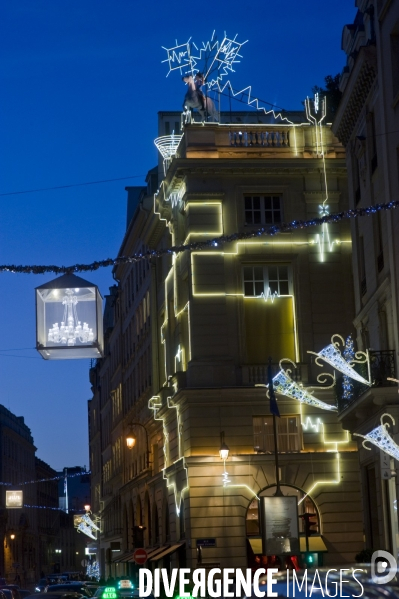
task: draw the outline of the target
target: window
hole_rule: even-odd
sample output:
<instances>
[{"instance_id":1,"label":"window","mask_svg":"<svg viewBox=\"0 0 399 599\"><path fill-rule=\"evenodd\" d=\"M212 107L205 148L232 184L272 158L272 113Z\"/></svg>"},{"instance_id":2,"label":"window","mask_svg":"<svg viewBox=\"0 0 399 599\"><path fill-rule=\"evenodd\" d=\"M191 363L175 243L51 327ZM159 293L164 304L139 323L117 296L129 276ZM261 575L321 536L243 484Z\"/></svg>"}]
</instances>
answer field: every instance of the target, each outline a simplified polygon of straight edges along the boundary
<instances>
[{"instance_id":1,"label":"window","mask_svg":"<svg viewBox=\"0 0 399 599\"><path fill-rule=\"evenodd\" d=\"M255 196L245 196L244 200L245 210L245 225L268 224L272 225L273 224L281 223L282 221L281 196L262 196L259 195Z\"/></svg>"},{"instance_id":2,"label":"window","mask_svg":"<svg viewBox=\"0 0 399 599\"><path fill-rule=\"evenodd\" d=\"M399 92L399 33L394 33L390 36L391 62L392 84L393 95L393 99L396 99L396 97Z\"/></svg>"},{"instance_id":3,"label":"window","mask_svg":"<svg viewBox=\"0 0 399 599\"><path fill-rule=\"evenodd\" d=\"M263 292L264 296L271 295L285 296L290 295L290 268L286 265L255 265L251 266L244 266L243 270L244 290L245 297L255 297L260 296Z\"/></svg>"},{"instance_id":4,"label":"window","mask_svg":"<svg viewBox=\"0 0 399 599\"><path fill-rule=\"evenodd\" d=\"M281 416L277 421L278 449L279 453L294 452L299 452L302 447L302 439L300 425L300 415L293 416ZM254 444L254 449L260 452L274 452L273 416L257 416L253 418Z\"/></svg>"}]
</instances>

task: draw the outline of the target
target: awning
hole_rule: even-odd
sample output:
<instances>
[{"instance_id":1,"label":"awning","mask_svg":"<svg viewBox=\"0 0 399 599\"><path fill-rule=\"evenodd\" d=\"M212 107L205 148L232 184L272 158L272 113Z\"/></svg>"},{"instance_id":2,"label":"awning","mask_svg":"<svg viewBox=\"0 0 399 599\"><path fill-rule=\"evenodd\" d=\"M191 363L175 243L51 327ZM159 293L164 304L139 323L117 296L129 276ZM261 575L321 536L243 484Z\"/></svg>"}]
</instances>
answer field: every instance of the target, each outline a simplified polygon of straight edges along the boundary
<instances>
[{"instance_id":1,"label":"awning","mask_svg":"<svg viewBox=\"0 0 399 599\"><path fill-rule=\"evenodd\" d=\"M309 546L309 552L315 553L318 552L328 552L327 548L321 536L312 536L308 538ZM254 554L257 555L262 555L262 538L248 538L250 544ZM300 552L306 552L306 537L300 537Z\"/></svg>"},{"instance_id":2,"label":"awning","mask_svg":"<svg viewBox=\"0 0 399 599\"><path fill-rule=\"evenodd\" d=\"M319 552L328 552L327 548L321 536L312 536L308 538L309 551L314 553ZM306 537L300 537L300 552L306 552Z\"/></svg>"},{"instance_id":3,"label":"awning","mask_svg":"<svg viewBox=\"0 0 399 599\"><path fill-rule=\"evenodd\" d=\"M257 555L261 555L262 553L262 539L260 538L248 538L250 544L254 554Z\"/></svg>"},{"instance_id":4,"label":"awning","mask_svg":"<svg viewBox=\"0 0 399 599\"><path fill-rule=\"evenodd\" d=\"M185 540L181 542L171 546L160 553L156 554L150 561L157 561L170 554L175 552L178 549L185 544Z\"/></svg>"},{"instance_id":5,"label":"awning","mask_svg":"<svg viewBox=\"0 0 399 599\"><path fill-rule=\"evenodd\" d=\"M112 559L112 563L125 562L129 561L129 559L133 554L132 552L128 552L119 555Z\"/></svg>"},{"instance_id":6,"label":"awning","mask_svg":"<svg viewBox=\"0 0 399 599\"><path fill-rule=\"evenodd\" d=\"M168 545L156 548L146 549L147 553L147 561L152 557L168 548L170 546ZM134 552L130 553L128 557L124 560L122 561L130 562L134 562Z\"/></svg>"}]
</instances>

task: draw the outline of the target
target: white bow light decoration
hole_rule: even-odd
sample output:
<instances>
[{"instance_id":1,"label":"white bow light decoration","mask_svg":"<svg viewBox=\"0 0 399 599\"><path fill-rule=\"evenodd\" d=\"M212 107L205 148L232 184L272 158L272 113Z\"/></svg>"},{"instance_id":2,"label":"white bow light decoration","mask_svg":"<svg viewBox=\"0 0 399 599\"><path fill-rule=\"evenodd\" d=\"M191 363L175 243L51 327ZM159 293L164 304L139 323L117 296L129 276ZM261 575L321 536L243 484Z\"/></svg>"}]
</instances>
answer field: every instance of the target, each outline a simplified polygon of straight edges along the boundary
<instances>
[{"instance_id":1,"label":"white bow light decoration","mask_svg":"<svg viewBox=\"0 0 399 599\"><path fill-rule=\"evenodd\" d=\"M380 419L381 424L365 435L355 433L352 435L361 437L365 440L361 443L365 449L370 450L372 449L366 445L368 441L395 459L399 461L399 447L388 433L388 429L391 425L389 422L383 423L384 417L389 417L393 424L395 424L394 418L388 413L384 413Z\"/></svg>"},{"instance_id":2,"label":"white bow light decoration","mask_svg":"<svg viewBox=\"0 0 399 599\"><path fill-rule=\"evenodd\" d=\"M322 409L332 411L336 411L337 407L333 405L330 405L314 397L312 393L302 387L292 380L290 375L292 371L291 369L284 369L282 365L285 362L289 362L296 369L296 364L292 361L288 359L284 359L279 362L280 372L272 379L275 392L292 398L297 400L301 403L303 403ZM328 389L335 385L334 381L330 387L323 387L323 389ZM322 376L329 376L333 379L333 375L325 374ZM320 375L319 375L318 380L320 382L325 382L319 379Z\"/></svg>"},{"instance_id":3,"label":"white bow light decoration","mask_svg":"<svg viewBox=\"0 0 399 599\"><path fill-rule=\"evenodd\" d=\"M78 532L81 532L93 539L97 539L97 533L100 529L94 521L90 517L88 513L83 515L76 518L75 525ZM95 517L96 522L99 522L99 518Z\"/></svg>"},{"instance_id":4,"label":"white bow light decoration","mask_svg":"<svg viewBox=\"0 0 399 599\"><path fill-rule=\"evenodd\" d=\"M315 362L318 366L323 367L319 360L323 360L335 369L339 371L346 376L351 378L365 385L371 386L370 375L370 368L368 352L363 352L359 351L355 353L354 359L349 362L346 361L339 349L340 343L345 348L345 341L340 335L336 334L331 337L331 343L319 352L308 351L307 353L317 356ZM368 367L369 380L367 380L357 373L351 365L356 363L359 364L366 363ZM333 341L336 337L339 341Z\"/></svg>"},{"instance_id":5,"label":"white bow light decoration","mask_svg":"<svg viewBox=\"0 0 399 599\"><path fill-rule=\"evenodd\" d=\"M347 352L347 356L341 354L340 347L341 343L344 349L347 347L344 339L340 335L336 334L331 337L331 343L319 352L307 351L316 356L315 362L318 366L323 367L322 360L343 374L344 378L353 379L367 386L371 386L370 365L368 352L357 351L353 356L353 352ZM298 366L290 359L285 358L279 361L280 370L277 375L273 377L273 385L275 392L289 397L311 406L330 411L337 411L337 406L328 404L314 397L311 388L305 389L291 378L292 369L284 369L282 365L285 362L290 363L294 369ZM318 389L325 390L335 387L335 375L326 372L322 372L317 377L317 381L321 384L325 383L328 377L332 379L332 384L329 386L318 387ZM354 364L367 364L369 379L368 381L358 373L352 366ZM258 386L268 386L266 385L255 385Z\"/></svg>"}]
</instances>

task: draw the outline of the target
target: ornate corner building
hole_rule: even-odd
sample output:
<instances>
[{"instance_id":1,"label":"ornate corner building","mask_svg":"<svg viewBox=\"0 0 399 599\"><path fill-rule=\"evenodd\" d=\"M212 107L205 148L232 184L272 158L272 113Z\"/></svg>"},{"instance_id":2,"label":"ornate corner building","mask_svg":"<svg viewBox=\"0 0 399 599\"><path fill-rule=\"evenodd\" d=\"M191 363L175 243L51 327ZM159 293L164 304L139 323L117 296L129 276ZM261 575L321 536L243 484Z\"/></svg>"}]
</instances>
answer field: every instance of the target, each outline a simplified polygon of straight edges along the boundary
<instances>
[{"instance_id":1,"label":"ornate corner building","mask_svg":"<svg viewBox=\"0 0 399 599\"><path fill-rule=\"evenodd\" d=\"M313 391L315 397L332 407L336 401L334 388L317 383L320 370L308 350L320 350L335 332L345 336L352 331L353 293L350 228L347 224L299 229L271 237L254 234L259 228L345 210L348 205L345 150L328 126L307 120L304 113L287 113L283 122L258 113L222 113L220 123L192 123L185 125L180 139L171 141L172 152L147 174L147 188L128 188L128 224L119 254L125 256L190 244L190 251L167 253L116 267L104 314L105 358L93 363L90 374L94 396L89 403L93 512L102 518L96 549L103 576L133 573L133 549L144 546L148 554L147 566L257 567L262 557L258 498L274 494L276 487L272 419L265 387L269 357L275 375L283 358L292 361L291 378L298 389ZM281 417L278 421L280 476L283 494L297 496L299 514L316 513L316 533L309 538L309 551L318 565L350 562L363 547L363 528L357 447L335 414L278 393ZM171 136L180 126L180 113L159 113L159 136ZM220 458L221 439L230 448L227 461ZM300 551L307 551L303 528ZM204 248L195 244L220 238Z\"/></svg>"}]
</instances>

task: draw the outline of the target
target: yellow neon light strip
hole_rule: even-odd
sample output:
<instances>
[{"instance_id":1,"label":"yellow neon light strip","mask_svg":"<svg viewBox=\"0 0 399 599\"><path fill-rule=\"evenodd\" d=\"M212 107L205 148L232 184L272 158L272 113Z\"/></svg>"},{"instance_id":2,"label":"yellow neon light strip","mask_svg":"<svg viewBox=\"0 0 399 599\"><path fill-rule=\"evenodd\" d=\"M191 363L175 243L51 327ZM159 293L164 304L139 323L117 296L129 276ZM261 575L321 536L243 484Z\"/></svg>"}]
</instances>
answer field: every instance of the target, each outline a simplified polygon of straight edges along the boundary
<instances>
[{"instance_id":1,"label":"yellow neon light strip","mask_svg":"<svg viewBox=\"0 0 399 599\"><path fill-rule=\"evenodd\" d=\"M183 460L182 464L186 474L187 485L181 490L179 499L178 497L177 488L175 482L169 483L169 478L165 475L165 471L168 466L169 458L169 434L166 428L165 421L165 417L158 417L157 413L161 406L161 401L159 396L154 396L149 400L148 405L149 409L153 411L154 420L162 421L164 443L163 447L164 455L164 467L162 470L163 478L166 482L167 488L173 488L177 516L180 514L181 503L183 492L189 488L188 481L188 472L182 452L180 429L180 419L179 406L170 403L171 397L167 397L167 405L169 409L174 408L176 409L178 439L179 457L173 464L176 464L178 461Z\"/></svg>"},{"instance_id":2,"label":"yellow neon light strip","mask_svg":"<svg viewBox=\"0 0 399 599\"><path fill-rule=\"evenodd\" d=\"M192 206L199 207L211 205L219 206L219 226L218 230L214 231L203 231L193 232L189 233L185 240L184 239L183 246L190 242L189 241L190 237L195 236L219 236L223 235L223 224L222 201L213 201L197 202L189 201L186 203L186 207Z\"/></svg>"},{"instance_id":3,"label":"yellow neon light strip","mask_svg":"<svg viewBox=\"0 0 399 599\"><path fill-rule=\"evenodd\" d=\"M324 485L339 484L341 481L340 459L340 455L338 451L335 455L336 455L337 465L337 480L320 480L314 483L307 493L304 496L298 503L299 506L304 500L307 496L310 496L314 489L319 485Z\"/></svg>"}]
</instances>

